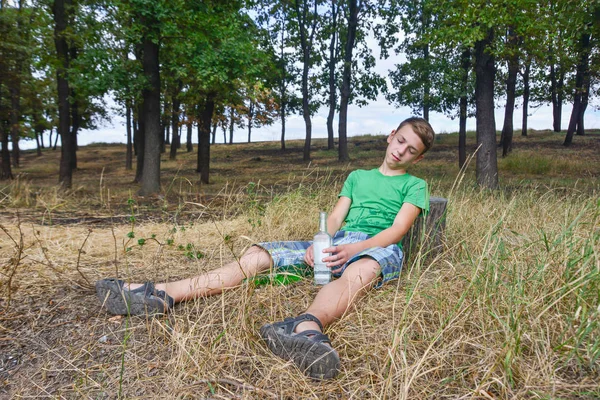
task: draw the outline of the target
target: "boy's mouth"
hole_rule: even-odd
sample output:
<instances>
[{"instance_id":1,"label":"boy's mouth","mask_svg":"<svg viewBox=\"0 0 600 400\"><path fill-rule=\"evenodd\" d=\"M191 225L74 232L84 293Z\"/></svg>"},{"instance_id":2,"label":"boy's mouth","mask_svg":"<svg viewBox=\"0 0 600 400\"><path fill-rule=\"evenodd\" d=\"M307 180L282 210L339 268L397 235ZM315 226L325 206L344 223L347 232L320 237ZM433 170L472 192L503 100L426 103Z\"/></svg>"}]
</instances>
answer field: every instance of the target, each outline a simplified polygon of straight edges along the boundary
<instances>
[{"instance_id":1,"label":"boy's mouth","mask_svg":"<svg viewBox=\"0 0 600 400\"><path fill-rule=\"evenodd\" d=\"M391 154L394 159L394 160L399 161L401 161L400 158L398 158L395 154Z\"/></svg>"}]
</instances>

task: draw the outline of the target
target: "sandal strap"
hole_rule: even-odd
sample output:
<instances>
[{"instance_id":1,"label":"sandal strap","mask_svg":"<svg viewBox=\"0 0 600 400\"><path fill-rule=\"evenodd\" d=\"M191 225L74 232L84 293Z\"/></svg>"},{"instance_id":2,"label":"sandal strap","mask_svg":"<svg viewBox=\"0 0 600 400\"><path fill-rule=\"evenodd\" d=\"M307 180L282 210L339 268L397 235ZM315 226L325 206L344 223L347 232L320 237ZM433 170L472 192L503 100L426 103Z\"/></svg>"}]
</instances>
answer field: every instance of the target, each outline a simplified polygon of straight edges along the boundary
<instances>
[{"instance_id":1,"label":"sandal strap","mask_svg":"<svg viewBox=\"0 0 600 400\"><path fill-rule=\"evenodd\" d=\"M156 294L154 295L162 300L166 301L167 305L168 308L171 309L174 307L174 299L170 296L164 291L160 290L159 290L155 292Z\"/></svg>"},{"instance_id":2,"label":"sandal strap","mask_svg":"<svg viewBox=\"0 0 600 400\"><path fill-rule=\"evenodd\" d=\"M311 314L306 313L298 316L294 318L295 320L300 322L309 321L315 322L319 327L322 332L323 330L323 326L319 319L315 317L315 316ZM297 324L294 327L295 330L295 327Z\"/></svg>"},{"instance_id":3,"label":"sandal strap","mask_svg":"<svg viewBox=\"0 0 600 400\"><path fill-rule=\"evenodd\" d=\"M135 293L142 293L146 296L149 295L154 294L155 290L155 287L153 282L149 281L147 282L146 282L141 286L135 289L130 291L130 292Z\"/></svg>"},{"instance_id":4,"label":"sandal strap","mask_svg":"<svg viewBox=\"0 0 600 400\"><path fill-rule=\"evenodd\" d=\"M144 297L153 296L158 298L164 301L169 309L172 309L174 306L174 299L165 292L166 291L156 289L154 282L148 281L141 286L129 292L134 293L141 293ZM124 284L123 281L119 281L122 289Z\"/></svg>"},{"instance_id":5,"label":"sandal strap","mask_svg":"<svg viewBox=\"0 0 600 400\"><path fill-rule=\"evenodd\" d=\"M307 330L299 333L294 334L295 337L299 336L306 337L308 340L319 343L326 343L331 345L331 341L327 335L319 331L313 330Z\"/></svg>"},{"instance_id":6,"label":"sandal strap","mask_svg":"<svg viewBox=\"0 0 600 400\"><path fill-rule=\"evenodd\" d=\"M321 323L317 318L310 314L302 314L296 317L286 317L283 321L272 324L274 328L282 330L284 335L293 335L297 326L303 322L308 321L316 322L320 329L323 330L323 327Z\"/></svg>"}]
</instances>

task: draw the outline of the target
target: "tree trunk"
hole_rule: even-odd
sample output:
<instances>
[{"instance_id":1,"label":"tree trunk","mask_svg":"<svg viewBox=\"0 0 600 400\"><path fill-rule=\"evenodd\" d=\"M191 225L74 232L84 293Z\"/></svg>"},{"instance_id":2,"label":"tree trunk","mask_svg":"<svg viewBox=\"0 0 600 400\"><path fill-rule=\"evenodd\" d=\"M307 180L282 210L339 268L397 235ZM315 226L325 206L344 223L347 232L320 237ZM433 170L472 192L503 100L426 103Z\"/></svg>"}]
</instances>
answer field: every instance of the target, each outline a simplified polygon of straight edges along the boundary
<instances>
[{"instance_id":1,"label":"tree trunk","mask_svg":"<svg viewBox=\"0 0 600 400\"><path fill-rule=\"evenodd\" d=\"M284 151L286 150L285 138L286 136L286 120L285 111L286 113L285 107L285 103L282 103L280 108L281 114L281 135L280 140L281 150Z\"/></svg>"},{"instance_id":2,"label":"tree trunk","mask_svg":"<svg viewBox=\"0 0 600 400\"><path fill-rule=\"evenodd\" d=\"M57 128L57 133L56 131L55 139L53 147L53 151L55 151L57 147L57 143L60 136L60 135L58 131L58 125Z\"/></svg>"},{"instance_id":3,"label":"tree trunk","mask_svg":"<svg viewBox=\"0 0 600 400\"><path fill-rule=\"evenodd\" d=\"M511 150L512 152L512 145L514 129L513 119L514 115L516 84L519 65L519 61L517 55L515 54L508 59L508 75L506 83L506 103L503 127L501 136L502 152L502 157L506 157ZM514 31L511 27L508 32L508 47L514 49L517 45L518 38L514 35Z\"/></svg>"},{"instance_id":4,"label":"tree trunk","mask_svg":"<svg viewBox=\"0 0 600 400\"><path fill-rule=\"evenodd\" d=\"M471 53L469 48L466 48L461 55L461 68L463 72L461 86L461 94L459 102L459 143L458 147L459 159L459 168L462 169L466 162L466 129L468 106L468 84L469 72L471 68Z\"/></svg>"},{"instance_id":5,"label":"tree trunk","mask_svg":"<svg viewBox=\"0 0 600 400\"><path fill-rule=\"evenodd\" d=\"M8 146L8 135L3 124L0 124L0 143L1 147L0 151L1 155L1 161L0 180L13 179L12 171L11 169L10 152Z\"/></svg>"},{"instance_id":6,"label":"tree trunk","mask_svg":"<svg viewBox=\"0 0 600 400\"><path fill-rule=\"evenodd\" d=\"M584 85L584 89L582 95L581 103L579 112L579 116L576 133L577 136L585 135L584 122L584 116L589 102L590 80L588 74L587 81Z\"/></svg>"},{"instance_id":7,"label":"tree trunk","mask_svg":"<svg viewBox=\"0 0 600 400\"><path fill-rule=\"evenodd\" d=\"M429 213L419 216L402 240L402 248L405 258L414 257L417 253L421 253L430 259L438 255L444 249L447 208L448 198L431 197L429 201Z\"/></svg>"},{"instance_id":8,"label":"tree trunk","mask_svg":"<svg viewBox=\"0 0 600 400\"><path fill-rule=\"evenodd\" d=\"M58 115L59 119L58 128L58 133L61 137L61 156L59 172L59 183L63 188L68 189L72 187L72 156L74 151L70 128L70 114L68 72L69 64L69 50L65 34L68 19L67 12L71 8L72 4L71 0L54 0L53 7L53 12L55 25L54 32L54 40L58 58L57 73Z\"/></svg>"},{"instance_id":9,"label":"tree trunk","mask_svg":"<svg viewBox=\"0 0 600 400\"><path fill-rule=\"evenodd\" d=\"M296 13L298 20L298 25L300 33L300 43L302 51L302 57L303 67L301 88L302 98L302 111L305 124L306 134L303 155L303 161L310 161L310 152L312 132L312 125L309 104L308 77L311 60L311 53L316 23L316 18L314 18L310 34L306 31L306 25L308 21L308 7L307 0L304 0L302 6L302 12L300 8L299 0L295 0ZM317 12L317 3L315 0L314 7L315 16Z\"/></svg>"},{"instance_id":10,"label":"tree trunk","mask_svg":"<svg viewBox=\"0 0 600 400\"><path fill-rule=\"evenodd\" d=\"M349 100L351 93L351 78L352 54L356 37L356 33L357 29L359 8L357 4L357 0L349 0L348 4L349 8L347 23L347 34L345 42L345 48L343 60L344 63L342 73L342 83L340 93L340 101L339 124L338 133L339 137L338 154L339 161L349 161L347 137L347 115Z\"/></svg>"},{"instance_id":11,"label":"tree trunk","mask_svg":"<svg viewBox=\"0 0 600 400\"><path fill-rule=\"evenodd\" d=\"M39 138L43 135L43 130L36 127L35 131L36 147L36 152L38 157L42 156L42 154L40 142Z\"/></svg>"},{"instance_id":12,"label":"tree trunk","mask_svg":"<svg viewBox=\"0 0 600 400\"><path fill-rule=\"evenodd\" d=\"M250 100L247 114L248 126L248 143L251 143L251 134L252 128L255 112L256 106L253 100L251 98Z\"/></svg>"},{"instance_id":13,"label":"tree trunk","mask_svg":"<svg viewBox=\"0 0 600 400\"><path fill-rule=\"evenodd\" d=\"M212 122L211 142L211 143L213 146L216 142L216 133L217 129L218 121L216 118L212 118L214 119L214 122Z\"/></svg>"},{"instance_id":14,"label":"tree trunk","mask_svg":"<svg viewBox=\"0 0 600 400\"><path fill-rule=\"evenodd\" d=\"M523 101L522 122L522 126L521 133L522 131L522 136L526 137L528 129L528 107L530 95L530 76L531 60L532 59L528 58L525 65L525 69L523 75Z\"/></svg>"},{"instance_id":15,"label":"tree trunk","mask_svg":"<svg viewBox=\"0 0 600 400\"><path fill-rule=\"evenodd\" d=\"M192 123L188 121L186 124L187 129L186 144L186 150L187 152L191 152L193 151L192 136Z\"/></svg>"},{"instance_id":16,"label":"tree trunk","mask_svg":"<svg viewBox=\"0 0 600 400\"><path fill-rule=\"evenodd\" d=\"M138 119L136 116L137 113L135 111L137 108L139 111L139 107L138 107L134 104L132 108L132 118L133 138L133 155L137 157L137 148L136 141L138 137L138 125L137 121Z\"/></svg>"},{"instance_id":17,"label":"tree trunk","mask_svg":"<svg viewBox=\"0 0 600 400\"><path fill-rule=\"evenodd\" d=\"M252 126L251 121L249 121L248 128L248 143L251 143L251 136Z\"/></svg>"},{"instance_id":18,"label":"tree trunk","mask_svg":"<svg viewBox=\"0 0 600 400\"><path fill-rule=\"evenodd\" d=\"M81 116L79 110L79 102L76 91L70 85L70 94L69 98L71 114L71 152L72 150L71 159L71 167L73 171L77 169L77 157L76 153L77 149L77 136L81 121ZM70 57L69 62L76 60L78 56L78 48L70 40L69 51Z\"/></svg>"},{"instance_id":19,"label":"tree trunk","mask_svg":"<svg viewBox=\"0 0 600 400\"><path fill-rule=\"evenodd\" d=\"M51 127L49 132L48 145L49 150L52 146L52 139L53 127Z\"/></svg>"},{"instance_id":20,"label":"tree trunk","mask_svg":"<svg viewBox=\"0 0 600 400\"><path fill-rule=\"evenodd\" d=\"M181 147L182 139L181 141L183 129L183 124L179 123L178 136L178 143L177 148L178 150L182 148Z\"/></svg>"},{"instance_id":21,"label":"tree trunk","mask_svg":"<svg viewBox=\"0 0 600 400\"><path fill-rule=\"evenodd\" d=\"M498 188L498 180L496 134L494 112L494 97L495 63L493 55L489 52L489 47L493 40L494 36L494 31L490 29L485 38L475 43L475 59L476 81L475 95L476 107L476 132L478 149L476 163L476 173L478 185L485 188L494 189Z\"/></svg>"},{"instance_id":22,"label":"tree trunk","mask_svg":"<svg viewBox=\"0 0 600 400\"><path fill-rule=\"evenodd\" d=\"M179 95L183 87L183 83L180 79L175 86L174 91L172 95L172 116L171 120L172 130L172 141L170 151L170 160L175 160L177 152L180 146L179 124L180 110L180 105L181 101Z\"/></svg>"},{"instance_id":23,"label":"tree trunk","mask_svg":"<svg viewBox=\"0 0 600 400\"><path fill-rule=\"evenodd\" d=\"M285 136L286 110L286 106L288 98L287 95L286 84L287 76L286 72L285 53L284 54L285 46L285 29L281 29L280 59L281 61L281 79L279 87L280 95L280 115L282 127L281 128L281 139L280 137L281 150L284 151L285 149Z\"/></svg>"},{"instance_id":24,"label":"tree trunk","mask_svg":"<svg viewBox=\"0 0 600 400\"><path fill-rule=\"evenodd\" d=\"M332 15L331 13L332 27L332 32L329 45L329 52L328 69L329 79L328 77L329 91L328 103L329 109L327 119L328 143L328 150L334 149L334 131L333 124L337 99L336 93L337 89L336 87L335 70L337 58L336 53L338 32L337 31L337 0L332 0L331 5Z\"/></svg>"},{"instance_id":25,"label":"tree trunk","mask_svg":"<svg viewBox=\"0 0 600 400\"><path fill-rule=\"evenodd\" d=\"M234 123L234 111L233 107L231 107L230 111L230 115L229 134L229 144L233 144Z\"/></svg>"},{"instance_id":26,"label":"tree trunk","mask_svg":"<svg viewBox=\"0 0 600 400\"><path fill-rule=\"evenodd\" d=\"M286 128L285 124L286 122L286 118L285 114L286 112L285 107L285 103L282 102L280 109L281 113L281 121L282 125L281 130L281 139L280 137L281 150L284 151L286 150L285 140Z\"/></svg>"},{"instance_id":27,"label":"tree trunk","mask_svg":"<svg viewBox=\"0 0 600 400\"><path fill-rule=\"evenodd\" d=\"M70 102L71 112L71 131L70 140L72 141L71 146L71 152L72 150L71 159L71 166L72 170L77 170L77 158L76 154L77 146L77 135L81 120L78 109L78 102L75 98L75 94L73 90L71 90Z\"/></svg>"},{"instance_id":28,"label":"tree trunk","mask_svg":"<svg viewBox=\"0 0 600 400\"><path fill-rule=\"evenodd\" d=\"M431 88L430 81L430 75L428 71L425 71L426 75L424 80L423 91L424 89L423 96L423 118L427 121L429 121L429 117L430 105L431 102L430 97ZM424 43L423 50L423 58L425 65L429 66L429 45ZM423 18L423 24L427 23Z\"/></svg>"},{"instance_id":29,"label":"tree trunk","mask_svg":"<svg viewBox=\"0 0 600 400\"><path fill-rule=\"evenodd\" d=\"M169 104L165 96L164 104L164 108L159 119L160 121L160 153L162 154L166 152L166 146L169 142L170 121L169 114Z\"/></svg>"},{"instance_id":30,"label":"tree trunk","mask_svg":"<svg viewBox=\"0 0 600 400\"><path fill-rule=\"evenodd\" d=\"M19 166L20 151L19 147L20 127L21 114L20 99L21 94L20 91L20 78L15 76L10 84L11 107L10 114L11 135L12 147L12 162L14 168Z\"/></svg>"},{"instance_id":31,"label":"tree trunk","mask_svg":"<svg viewBox=\"0 0 600 400\"><path fill-rule=\"evenodd\" d=\"M199 107L198 124L198 151L197 170L200 174L201 183L209 184L210 152L210 145L211 123L214 107L214 94L210 92L207 96L203 106Z\"/></svg>"},{"instance_id":32,"label":"tree trunk","mask_svg":"<svg viewBox=\"0 0 600 400\"><path fill-rule=\"evenodd\" d=\"M589 31L581 34L579 46L579 53L580 57L579 62L577 65L575 81L575 93L573 107L567 132L563 145L568 146L572 144L573 136L577 129L578 123L583 120L582 111L584 111L582 102L583 94L586 89L586 84L589 79L589 63L590 41L590 35Z\"/></svg>"},{"instance_id":33,"label":"tree trunk","mask_svg":"<svg viewBox=\"0 0 600 400\"><path fill-rule=\"evenodd\" d=\"M126 152L126 170L132 170L133 150L132 142L131 113L131 104L130 100L126 100L126 133L127 137Z\"/></svg>"},{"instance_id":34,"label":"tree trunk","mask_svg":"<svg viewBox=\"0 0 600 400\"><path fill-rule=\"evenodd\" d=\"M553 128L554 132L561 132L561 127L562 109L563 99L564 75L563 69L559 64L559 70L558 75L556 71L556 67L552 61L550 64L551 96L553 115Z\"/></svg>"},{"instance_id":35,"label":"tree trunk","mask_svg":"<svg viewBox=\"0 0 600 400\"><path fill-rule=\"evenodd\" d=\"M13 74L8 83L11 100L10 120L11 128L12 152L12 162L14 167L18 167L20 163L20 152L19 143L22 117L21 104L21 87L25 50L18 48L14 50L12 58L13 70ZM23 28L22 19L22 13L25 1L21 0L18 3L18 10L16 16L16 36L23 37L26 33ZM22 40L27 41L24 37Z\"/></svg>"},{"instance_id":36,"label":"tree trunk","mask_svg":"<svg viewBox=\"0 0 600 400\"><path fill-rule=\"evenodd\" d=\"M138 105L138 123L137 134L134 138L135 151L137 155L136 162L136 174L134 180L135 183L141 183L142 181L144 160L145 148L145 136L146 131L145 127L143 99L141 99ZM141 52L140 55L141 58Z\"/></svg>"},{"instance_id":37,"label":"tree trunk","mask_svg":"<svg viewBox=\"0 0 600 400\"><path fill-rule=\"evenodd\" d=\"M141 183L140 195L145 196L160 192L160 171L161 139L162 135L160 118L161 114L160 93L159 47L158 43L154 43L147 33L143 40L143 71L148 84L142 92L143 100L143 115L145 134L143 169ZM157 22L153 21L146 25L148 28L153 26Z\"/></svg>"}]
</instances>

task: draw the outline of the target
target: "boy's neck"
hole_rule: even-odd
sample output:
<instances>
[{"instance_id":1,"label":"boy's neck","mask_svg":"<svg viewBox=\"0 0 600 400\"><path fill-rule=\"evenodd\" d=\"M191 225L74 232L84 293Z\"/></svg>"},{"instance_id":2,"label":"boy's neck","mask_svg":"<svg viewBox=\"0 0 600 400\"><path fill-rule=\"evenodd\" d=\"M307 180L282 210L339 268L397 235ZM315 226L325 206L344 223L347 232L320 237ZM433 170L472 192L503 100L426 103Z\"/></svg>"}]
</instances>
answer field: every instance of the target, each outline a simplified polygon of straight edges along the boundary
<instances>
[{"instance_id":1,"label":"boy's neck","mask_svg":"<svg viewBox=\"0 0 600 400\"><path fill-rule=\"evenodd\" d=\"M381 174L387 176L393 176L402 175L406 174L406 169L402 168L403 169L395 169L391 168L384 162L378 169Z\"/></svg>"}]
</instances>

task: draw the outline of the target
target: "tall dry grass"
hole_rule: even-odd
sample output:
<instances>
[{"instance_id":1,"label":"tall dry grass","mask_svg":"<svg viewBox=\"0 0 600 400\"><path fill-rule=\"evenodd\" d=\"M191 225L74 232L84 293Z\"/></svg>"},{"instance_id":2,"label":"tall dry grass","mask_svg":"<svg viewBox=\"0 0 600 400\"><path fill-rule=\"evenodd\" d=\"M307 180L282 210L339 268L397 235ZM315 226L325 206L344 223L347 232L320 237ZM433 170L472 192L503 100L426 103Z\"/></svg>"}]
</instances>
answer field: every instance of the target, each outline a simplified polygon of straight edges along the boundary
<instances>
[{"instance_id":1,"label":"tall dry grass","mask_svg":"<svg viewBox=\"0 0 600 400\"><path fill-rule=\"evenodd\" d=\"M12 397L45 396L59 398L364 398L416 399L463 398L599 398L600 340L600 203L598 194L540 187L521 191L489 192L471 189L463 183L452 189L437 186L434 194L449 197L445 250L434 258L414 254L398 280L370 293L352 310L326 330L342 360L341 376L331 382L313 382L292 364L273 357L259 337L258 328L265 323L303 312L317 291L308 279L295 285L255 287L247 284L215 297L200 299L176 306L172 314L165 318L111 317L103 311L87 283L102 277L118 275L131 281L170 280L192 276L236 259L247 247L256 241L309 238L316 229L318 211L333 206L342 182L326 174L277 194L256 182L239 190L223 191L218 206L190 202L183 206L196 211L198 220L182 224L141 222L92 228L85 226L42 226L23 223L7 227L0 239L3 266L11 265L17 248L8 235L24 238L23 257L17 266L10 289L2 275L3 293L11 290L12 306L4 311L0 333L15 340L6 352L20 360L20 370L1 365L6 378L2 389Z\"/></svg>"}]
</instances>

